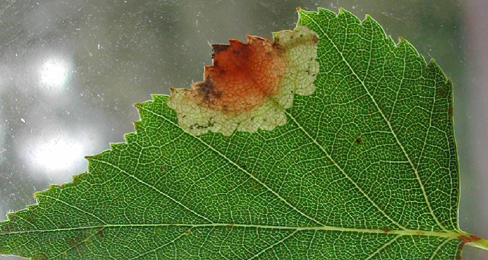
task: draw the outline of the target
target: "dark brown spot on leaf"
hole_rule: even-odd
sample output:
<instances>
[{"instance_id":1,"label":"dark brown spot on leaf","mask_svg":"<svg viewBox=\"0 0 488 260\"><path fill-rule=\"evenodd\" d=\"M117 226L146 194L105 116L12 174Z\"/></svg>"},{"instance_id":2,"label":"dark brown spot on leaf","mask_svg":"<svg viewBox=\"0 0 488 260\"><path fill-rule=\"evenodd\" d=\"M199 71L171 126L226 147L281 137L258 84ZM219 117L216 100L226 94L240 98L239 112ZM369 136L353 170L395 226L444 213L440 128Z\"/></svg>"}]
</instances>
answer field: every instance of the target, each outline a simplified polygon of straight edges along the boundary
<instances>
[{"instance_id":1,"label":"dark brown spot on leaf","mask_svg":"<svg viewBox=\"0 0 488 260\"><path fill-rule=\"evenodd\" d=\"M96 235L102 238L104 237L104 228L99 228L97 231Z\"/></svg>"},{"instance_id":2,"label":"dark brown spot on leaf","mask_svg":"<svg viewBox=\"0 0 488 260\"><path fill-rule=\"evenodd\" d=\"M387 233L391 231L391 229L387 227L383 227L382 230L383 232Z\"/></svg>"},{"instance_id":3,"label":"dark brown spot on leaf","mask_svg":"<svg viewBox=\"0 0 488 260\"><path fill-rule=\"evenodd\" d=\"M447 85L441 85L437 88L437 92L439 96L443 98L447 98L448 92L449 90Z\"/></svg>"},{"instance_id":4,"label":"dark brown spot on leaf","mask_svg":"<svg viewBox=\"0 0 488 260\"><path fill-rule=\"evenodd\" d=\"M359 138L358 136L355 140L355 142L357 145L361 145L362 144L362 140L360 135Z\"/></svg>"}]
</instances>

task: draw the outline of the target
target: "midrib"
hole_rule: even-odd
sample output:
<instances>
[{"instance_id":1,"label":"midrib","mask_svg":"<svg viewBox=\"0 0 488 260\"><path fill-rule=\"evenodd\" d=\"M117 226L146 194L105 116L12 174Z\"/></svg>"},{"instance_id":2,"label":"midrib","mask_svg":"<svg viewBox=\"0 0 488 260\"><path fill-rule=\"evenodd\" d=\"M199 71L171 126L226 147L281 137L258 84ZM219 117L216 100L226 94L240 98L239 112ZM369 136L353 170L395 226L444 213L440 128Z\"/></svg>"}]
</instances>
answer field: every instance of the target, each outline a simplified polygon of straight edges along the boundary
<instances>
[{"instance_id":1,"label":"midrib","mask_svg":"<svg viewBox=\"0 0 488 260\"><path fill-rule=\"evenodd\" d=\"M32 233L59 232L90 229L121 228L138 228L177 227L200 228L210 227L215 228L254 228L259 229L282 230L311 231L329 231L355 233L377 234L394 235L419 236L437 237L453 239L457 239L463 235L468 235L461 231L438 231L416 230L407 229L401 230L379 229L373 229L351 228L328 226L294 226L283 226L263 225L245 224L223 223L207 223L195 224L173 223L159 223L154 224L109 224L88 226L65 228L28 230L0 233L0 235L8 235Z\"/></svg>"},{"instance_id":2,"label":"midrib","mask_svg":"<svg viewBox=\"0 0 488 260\"><path fill-rule=\"evenodd\" d=\"M218 228L251 228L277 230L306 231L323 231L370 234L396 235L403 236L435 237L444 238L450 240L458 240L460 244L464 244L486 250L488 250L488 240L476 237L466 232L460 230L446 231L410 230L412 229L397 230L349 228L329 226L314 226L296 227L282 226L260 225L246 224L224 223L210 223L194 224L172 223L163 223L161 224L111 224L76 227L39 230L26 230L0 233L0 237L6 235L10 235L35 233L59 232L92 229L99 230L109 228L147 228L170 227L205 228L205 227Z\"/></svg>"}]
</instances>

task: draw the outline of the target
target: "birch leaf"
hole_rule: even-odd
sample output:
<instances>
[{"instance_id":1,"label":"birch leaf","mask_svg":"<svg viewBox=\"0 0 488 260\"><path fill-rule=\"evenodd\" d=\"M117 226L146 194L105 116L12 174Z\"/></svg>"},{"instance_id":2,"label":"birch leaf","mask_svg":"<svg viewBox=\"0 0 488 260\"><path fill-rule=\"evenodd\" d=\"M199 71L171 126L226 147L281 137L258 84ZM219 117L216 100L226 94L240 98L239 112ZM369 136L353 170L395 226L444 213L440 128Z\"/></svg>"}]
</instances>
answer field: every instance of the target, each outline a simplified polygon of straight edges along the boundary
<instances>
[{"instance_id":1,"label":"birch leaf","mask_svg":"<svg viewBox=\"0 0 488 260\"><path fill-rule=\"evenodd\" d=\"M210 71L225 66L216 64L205 70L213 85L198 83L193 90L174 90L172 96L154 95L153 100L137 105L141 120L135 123L135 133L126 134L126 143L113 144L109 150L89 158L88 172L74 177L74 181L35 194L37 204L8 215L9 220L0 224L0 253L40 259L366 259L459 259L464 244L488 249L487 241L460 230L458 225L459 175L452 116L452 83L433 60L428 62L404 38L395 43L369 15L363 21L341 9L338 14L323 9L313 12L299 10L298 31L304 30L310 40L304 48L301 41L294 41L290 31L275 34L274 42L250 36L248 45L231 40L231 47L216 47L215 61L220 52L235 48L251 48L254 40L272 56L263 56L258 52L233 62L255 62L244 70L234 69L244 80L266 80L269 92L240 92L239 100L225 94L229 84L247 85L232 75L220 85ZM193 96L192 103L176 98L179 94ZM264 83L258 81L250 85L261 90ZM305 61L304 56L313 54L316 58ZM262 62L251 60L250 56L261 58ZM242 102L229 108L228 102Z\"/></svg>"}]
</instances>

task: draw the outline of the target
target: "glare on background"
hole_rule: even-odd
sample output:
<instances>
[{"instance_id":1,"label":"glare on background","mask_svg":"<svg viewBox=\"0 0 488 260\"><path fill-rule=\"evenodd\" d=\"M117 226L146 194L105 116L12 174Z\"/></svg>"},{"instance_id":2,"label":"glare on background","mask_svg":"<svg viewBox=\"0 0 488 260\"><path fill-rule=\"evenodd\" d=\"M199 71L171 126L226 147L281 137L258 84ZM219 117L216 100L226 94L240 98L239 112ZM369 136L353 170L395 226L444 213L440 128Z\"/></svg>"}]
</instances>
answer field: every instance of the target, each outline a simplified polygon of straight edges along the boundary
<instances>
[{"instance_id":1,"label":"glare on background","mask_svg":"<svg viewBox=\"0 0 488 260\"><path fill-rule=\"evenodd\" d=\"M55 94L59 93L64 90L71 76L71 64L66 60L61 58L53 57L44 61L40 66L38 70L39 76L39 82L41 87L45 90L51 92Z\"/></svg>"},{"instance_id":2,"label":"glare on background","mask_svg":"<svg viewBox=\"0 0 488 260\"><path fill-rule=\"evenodd\" d=\"M44 139L43 137L35 140L29 140L23 144L25 147L22 158L24 159L26 164L32 169L31 173L36 174L35 178L47 178L56 181L69 181L71 176L76 173L77 169L84 167L84 147L80 141L66 134L57 134Z\"/></svg>"}]
</instances>

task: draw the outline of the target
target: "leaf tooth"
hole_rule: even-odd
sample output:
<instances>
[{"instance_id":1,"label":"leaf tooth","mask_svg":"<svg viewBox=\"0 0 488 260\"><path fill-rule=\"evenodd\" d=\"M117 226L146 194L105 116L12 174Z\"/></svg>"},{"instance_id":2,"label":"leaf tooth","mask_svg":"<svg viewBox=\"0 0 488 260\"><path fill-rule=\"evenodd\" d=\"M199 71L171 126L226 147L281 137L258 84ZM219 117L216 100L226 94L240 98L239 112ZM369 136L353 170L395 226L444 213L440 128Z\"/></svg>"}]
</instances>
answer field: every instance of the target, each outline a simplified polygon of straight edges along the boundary
<instances>
[{"instance_id":1,"label":"leaf tooth","mask_svg":"<svg viewBox=\"0 0 488 260\"><path fill-rule=\"evenodd\" d=\"M110 146L110 150L115 151L119 150L117 151L124 150L127 146L127 144L125 143L112 143L108 146ZM126 137L127 137L127 133L126 135L123 136Z\"/></svg>"},{"instance_id":2,"label":"leaf tooth","mask_svg":"<svg viewBox=\"0 0 488 260\"><path fill-rule=\"evenodd\" d=\"M117 144L114 144L114 146L117 145L123 145L124 147L131 144L135 142L137 135L136 133L128 133L124 135L124 138L127 144L121 143ZM139 132L141 132L138 130L142 130L140 123L140 121L136 122L134 122L134 124L136 127L136 131Z\"/></svg>"},{"instance_id":3,"label":"leaf tooth","mask_svg":"<svg viewBox=\"0 0 488 260\"><path fill-rule=\"evenodd\" d=\"M337 16L337 17L345 20L349 25L352 23L357 24L361 24L362 22L359 18L350 12L340 7Z\"/></svg>"},{"instance_id":4,"label":"leaf tooth","mask_svg":"<svg viewBox=\"0 0 488 260\"><path fill-rule=\"evenodd\" d=\"M320 15L330 16L327 18L330 19L331 19L336 17L337 15L336 13L328 9L319 7L320 8L317 8L319 16ZM311 11L307 11L301 10L302 13L306 13L311 14L316 12Z\"/></svg>"},{"instance_id":5,"label":"leaf tooth","mask_svg":"<svg viewBox=\"0 0 488 260\"><path fill-rule=\"evenodd\" d=\"M153 99L153 101L147 101L141 104L148 103L161 103L159 102L163 103L168 97L168 95L158 94L152 94L151 96Z\"/></svg>"},{"instance_id":6,"label":"leaf tooth","mask_svg":"<svg viewBox=\"0 0 488 260\"><path fill-rule=\"evenodd\" d=\"M366 14L364 20L363 18L363 23L366 22L377 22L368 14Z\"/></svg>"},{"instance_id":7,"label":"leaf tooth","mask_svg":"<svg viewBox=\"0 0 488 260\"><path fill-rule=\"evenodd\" d=\"M66 183L61 186L61 188L64 188L76 185L77 184L78 184L88 177L88 174L86 173L80 173L82 174L78 174L74 175L72 179L73 179L71 183Z\"/></svg>"},{"instance_id":8,"label":"leaf tooth","mask_svg":"<svg viewBox=\"0 0 488 260\"><path fill-rule=\"evenodd\" d=\"M402 37L400 37L398 45L400 44L400 43L405 45L408 50L409 54L414 54L418 59L418 57L422 57L425 60L423 57L413 45L406 39Z\"/></svg>"},{"instance_id":9,"label":"leaf tooth","mask_svg":"<svg viewBox=\"0 0 488 260\"><path fill-rule=\"evenodd\" d=\"M436 59L431 58L428 63L426 73L433 73L442 75L445 84L447 84L449 79L441 68L435 60Z\"/></svg>"}]
</instances>

